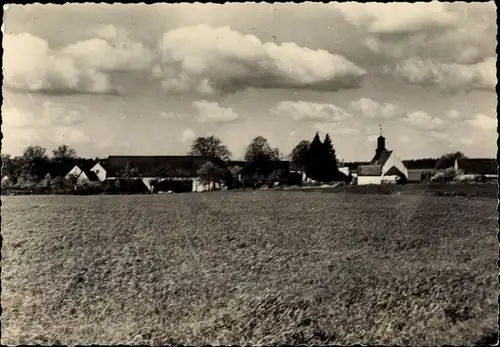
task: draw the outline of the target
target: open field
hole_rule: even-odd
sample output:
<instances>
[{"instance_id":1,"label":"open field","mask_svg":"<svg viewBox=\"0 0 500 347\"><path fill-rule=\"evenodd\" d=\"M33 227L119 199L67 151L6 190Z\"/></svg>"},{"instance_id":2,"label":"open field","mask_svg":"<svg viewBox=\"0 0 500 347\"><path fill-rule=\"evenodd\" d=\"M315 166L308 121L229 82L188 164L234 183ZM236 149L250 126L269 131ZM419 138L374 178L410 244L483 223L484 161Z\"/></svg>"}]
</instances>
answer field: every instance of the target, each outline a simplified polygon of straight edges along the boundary
<instances>
[{"instance_id":1,"label":"open field","mask_svg":"<svg viewBox=\"0 0 500 347\"><path fill-rule=\"evenodd\" d=\"M471 344L495 335L497 327L498 257L496 199L487 198L466 199L416 195L327 194L314 192L259 191L255 192L128 196L26 196L2 198L2 308L2 344L44 343L83 344L131 343L137 334L152 344L353 344Z\"/></svg>"}]
</instances>

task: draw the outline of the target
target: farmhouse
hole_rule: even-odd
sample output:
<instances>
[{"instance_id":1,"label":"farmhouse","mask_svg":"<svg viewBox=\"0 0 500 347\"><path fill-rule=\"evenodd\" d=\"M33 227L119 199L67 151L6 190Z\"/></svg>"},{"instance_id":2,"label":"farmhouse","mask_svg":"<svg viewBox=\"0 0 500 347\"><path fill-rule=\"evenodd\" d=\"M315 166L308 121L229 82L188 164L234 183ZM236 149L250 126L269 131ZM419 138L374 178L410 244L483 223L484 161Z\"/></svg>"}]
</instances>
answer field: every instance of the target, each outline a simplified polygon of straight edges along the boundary
<instances>
[{"instance_id":1,"label":"farmhouse","mask_svg":"<svg viewBox=\"0 0 500 347\"><path fill-rule=\"evenodd\" d=\"M392 150L387 150L385 146L385 139L381 134L377 141L377 147L375 155L368 165L360 165L357 169L357 184L360 185L375 184L405 182L408 180L408 170L402 161L396 156Z\"/></svg>"},{"instance_id":2,"label":"farmhouse","mask_svg":"<svg viewBox=\"0 0 500 347\"><path fill-rule=\"evenodd\" d=\"M200 182L198 176L198 171L202 165L212 160L208 157L198 156L109 156L105 164L97 165L93 167L97 175L111 181L124 177L134 178L142 181L150 192L159 191L172 191L177 192L200 191L204 191L216 188L215 184L210 187Z\"/></svg>"},{"instance_id":3,"label":"farmhouse","mask_svg":"<svg viewBox=\"0 0 500 347\"><path fill-rule=\"evenodd\" d=\"M87 161L80 161L66 174L65 179L69 179L72 177L78 182L80 183L94 181L99 181L99 179L95 172L91 170L91 162Z\"/></svg>"},{"instance_id":4,"label":"farmhouse","mask_svg":"<svg viewBox=\"0 0 500 347\"><path fill-rule=\"evenodd\" d=\"M408 182L416 183L425 181L429 181L436 172L435 168L437 159L422 159L418 160L408 160L402 161L407 168L408 172Z\"/></svg>"},{"instance_id":5,"label":"farmhouse","mask_svg":"<svg viewBox=\"0 0 500 347\"><path fill-rule=\"evenodd\" d=\"M498 178L497 163L495 159L479 158L473 158L471 159L456 159L454 166L455 170L459 170L463 172L463 174L477 178L483 178L486 180L493 180Z\"/></svg>"}]
</instances>

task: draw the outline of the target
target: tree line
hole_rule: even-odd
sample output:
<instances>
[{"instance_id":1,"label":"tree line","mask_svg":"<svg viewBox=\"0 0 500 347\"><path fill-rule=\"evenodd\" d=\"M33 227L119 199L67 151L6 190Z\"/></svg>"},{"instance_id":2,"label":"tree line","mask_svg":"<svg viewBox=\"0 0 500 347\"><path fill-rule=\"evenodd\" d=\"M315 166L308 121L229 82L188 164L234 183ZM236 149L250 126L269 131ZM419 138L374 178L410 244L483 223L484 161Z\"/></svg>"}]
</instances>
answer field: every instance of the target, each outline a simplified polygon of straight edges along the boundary
<instances>
[{"instance_id":1,"label":"tree line","mask_svg":"<svg viewBox=\"0 0 500 347\"><path fill-rule=\"evenodd\" d=\"M47 155L47 151L43 146L31 145L24 149L22 155L14 157L8 154L2 154L2 178L7 177L11 180L13 184L25 182L30 182L34 183L43 180L47 180L64 177L72 167L79 161L88 159L79 158L75 150L67 145L63 144L54 149L51 156Z\"/></svg>"},{"instance_id":2,"label":"tree line","mask_svg":"<svg viewBox=\"0 0 500 347\"><path fill-rule=\"evenodd\" d=\"M323 142L317 132L311 141L302 140L294 147L289 156L285 157L278 148L273 148L265 137L258 136L253 139L245 149L243 158L246 163L255 163L257 168L266 165L266 163L289 159L292 169L303 172L311 179L322 182L327 182L348 179L345 175L338 170L339 162L330 135L326 133ZM88 159L80 158L74 149L67 145L63 144L52 150L52 155L48 156L46 148L36 145L28 146L23 152L21 156L12 157L7 154L2 154L2 178L6 176L15 184L22 182L38 182L42 180L62 179L75 164ZM237 173L225 164L234 156L227 146L218 138L213 136L195 138L187 155L207 156L213 159L210 164L205 165L200 171L200 177L207 182L218 182L225 181L230 176L234 179ZM446 153L438 159L422 159L410 161L406 161L409 169L422 165L430 165L431 160L435 162L434 169L439 170L453 166L455 159L466 158L462 152ZM126 167L123 173L124 177L135 177L139 174L133 167Z\"/></svg>"}]
</instances>

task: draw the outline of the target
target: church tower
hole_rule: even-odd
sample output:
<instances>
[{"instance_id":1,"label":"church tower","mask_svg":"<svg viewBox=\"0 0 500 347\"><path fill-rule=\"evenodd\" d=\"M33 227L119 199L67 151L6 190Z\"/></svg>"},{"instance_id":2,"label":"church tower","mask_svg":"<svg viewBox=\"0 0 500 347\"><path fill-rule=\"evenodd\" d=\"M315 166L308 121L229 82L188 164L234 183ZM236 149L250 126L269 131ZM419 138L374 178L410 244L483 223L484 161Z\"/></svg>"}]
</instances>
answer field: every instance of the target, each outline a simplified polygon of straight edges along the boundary
<instances>
[{"instance_id":1,"label":"church tower","mask_svg":"<svg viewBox=\"0 0 500 347\"><path fill-rule=\"evenodd\" d=\"M386 151L385 142L385 137L383 137L382 132L382 125L379 125L380 129L380 135L377 140L377 145L376 154L380 155L383 151Z\"/></svg>"},{"instance_id":2,"label":"church tower","mask_svg":"<svg viewBox=\"0 0 500 347\"><path fill-rule=\"evenodd\" d=\"M385 137L383 137L382 132L382 126L381 124L379 125L380 131L380 135L377 140L377 146L374 158L372 159L372 163L374 163L378 161L382 153L387 151L386 147L385 146Z\"/></svg>"}]
</instances>

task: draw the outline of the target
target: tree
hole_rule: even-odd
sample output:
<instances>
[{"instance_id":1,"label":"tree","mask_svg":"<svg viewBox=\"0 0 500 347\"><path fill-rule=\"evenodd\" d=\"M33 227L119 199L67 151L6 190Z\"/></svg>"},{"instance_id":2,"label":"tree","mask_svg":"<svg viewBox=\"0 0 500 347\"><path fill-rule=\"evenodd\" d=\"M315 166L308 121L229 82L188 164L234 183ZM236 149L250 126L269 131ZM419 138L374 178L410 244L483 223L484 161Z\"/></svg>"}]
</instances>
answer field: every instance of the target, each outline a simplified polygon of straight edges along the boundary
<instances>
[{"instance_id":1,"label":"tree","mask_svg":"<svg viewBox=\"0 0 500 347\"><path fill-rule=\"evenodd\" d=\"M323 168L321 171L321 181L334 181L339 177L338 172L337 161L336 154L331 141L329 134L326 134L325 139L323 143L321 154L323 166Z\"/></svg>"},{"instance_id":2,"label":"tree","mask_svg":"<svg viewBox=\"0 0 500 347\"><path fill-rule=\"evenodd\" d=\"M11 155L7 154L3 154L1 155L2 163L2 169L1 167L2 178L5 176L13 177L13 173L12 160Z\"/></svg>"},{"instance_id":3,"label":"tree","mask_svg":"<svg viewBox=\"0 0 500 347\"><path fill-rule=\"evenodd\" d=\"M244 160L250 162L275 161L280 160L280 151L276 148L273 149L269 144L267 139L261 136L257 136L259 137L254 138L248 146L245 151Z\"/></svg>"},{"instance_id":4,"label":"tree","mask_svg":"<svg viewBox=\"0 0 500 347\"><path fill-rule=\"evenodd\" d=\"M232 154L226 145L224 145L220 139L214 136L210 136L208 137L199 137L193 141L189 155L204 156L216 158L226 161L231 158Z\"/></svg>"},{"instance_id":5,"label":"tree","mask_svg":"<svg viewBox=\"0 0 500 347\"><path fill-rule=\"evenodd\" d=\"M222 168L214 163L210 161L201 166L201 167L198 171L199 178L201 183L208 184L211 188L214 183L220 184L226 181L227 177L227 171Z\"/></svg>"},{"instance_id":6,"label":"tree","mask_svg":"<svg viewBox=\"0 0 500 347\"><path fill-rule=\"evenodd\" d=\"M306 175L310 178L317 181L321 181L322 161L324 156L322 155L323 151L323 145L320 139L318 131L310 144L307 157L306 166Z\"/></svg>"},{"instance_id":7,"label":"tree","mask_svg":"<svg viewBox=\"0 0 500 347\"><path fill-rule=\"evenodd\" d=\"M456 159L464 159L467 157L461 152L459 151L451 153L447 153L440 157L437 161L435 167L436 170L443 170L448 168L453 167Z\"/></svg>"},{"instance_id":8,"label":"tree","mask_svg":"<svg viewBox=\"0 0 500 347\"><path fill-rule=\"evenodd\" d=\"M72 159L76 159L77 157L76 151L72 148L67 145L64 144L57 147L57 148L52 151L53 155L54 160L62 161Z\"/></svg>"},{"instance_id":9,"label":"tree","mask_svg":"<svg viewBox=\"0 0 500 347\"><path fill-rule=\"evenodd\" d=\"M291 153L291 161L297 168L301 170L305 170L307 164L310 142L306 140L302 140L295 146Z\"/></svg>"},{"instance_id":10,"label":"tree","mask_svg":"<svg viewBox=\"0 0 500 347\"><path fill-rule=\"evenodd\" d=\"M122 179L136 178L140 176L139 173L139 171L135 168L128 162L127 162L124 168L119 173L119 177L124 178Z\"/></svg>"},{"instance_id":11,"label":"tree","mask_svg":"<svg viewBox=\"0 0 500 347\"><path fill-rule=\"evenodd\" d=\"M31 145L26 148L23 152L23 157L26 159L30 160L41 159L45 159L47 158L46 153L46 149L40 146L35 145Z\"/></svg>"},{"instance_id":12,"label":"tree","mask_svg":"<svg viewBox=\"0 0 500 347\"><path fill-rule=\"evenodd\" d=\"M76 151L67 145L63 144L58 147L52 151L53 157L51 162L53 169L53 173L57 176L65 176L67 173L76 163L77 156Z\"/></svg>"},{"instance_id":13,"label":"tree","mask_svg":"<svg viewBox=\"0 0 500 347\"><path fill-rule=\"evenodd\" d=\"M43 178L49 170L49 160L46 154L46 149L40 146L33 145L27 147L23 152L22 158L21 171L21 175L31 180L39 180Z\"/></svg>"}]
</instances>

